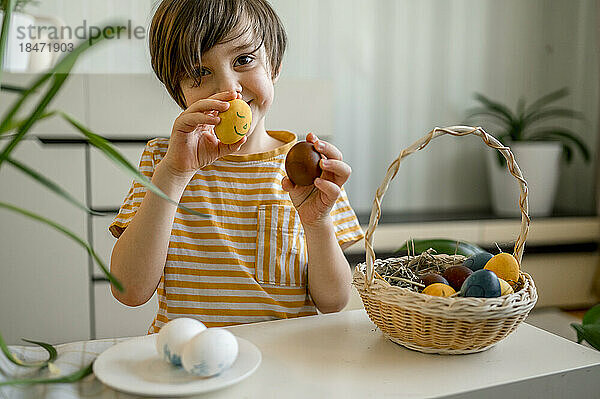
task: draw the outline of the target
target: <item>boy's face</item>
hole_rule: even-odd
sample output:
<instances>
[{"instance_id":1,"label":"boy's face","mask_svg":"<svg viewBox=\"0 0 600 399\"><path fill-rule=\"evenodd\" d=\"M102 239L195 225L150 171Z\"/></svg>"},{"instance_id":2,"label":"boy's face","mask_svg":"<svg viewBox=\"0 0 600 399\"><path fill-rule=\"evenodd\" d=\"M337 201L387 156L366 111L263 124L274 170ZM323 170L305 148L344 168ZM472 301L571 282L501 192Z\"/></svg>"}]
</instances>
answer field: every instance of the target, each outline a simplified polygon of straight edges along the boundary
<instances>
[{"instance_id":1,"label":"boy's face","mask_svg":"<svg viewBox=\"0 0 600 399\"><path fill-rule=\"evenodd\" d=\"M233 40L217 44L209 50L201 55L202 65L202 76L200 86L195 86L192 78L184 79L181 83L181 88L188 107L197 100L209 97L220 92L234 90L241 94L241 98L249 104L252 112L252 124L246 136L250 136L259 124L264 130L264 117L272 103L274 94L273 81L264 46L253 52L257 46L253 43L251 34L249 29L245 34Z\"/></svg>"}]
</instances>

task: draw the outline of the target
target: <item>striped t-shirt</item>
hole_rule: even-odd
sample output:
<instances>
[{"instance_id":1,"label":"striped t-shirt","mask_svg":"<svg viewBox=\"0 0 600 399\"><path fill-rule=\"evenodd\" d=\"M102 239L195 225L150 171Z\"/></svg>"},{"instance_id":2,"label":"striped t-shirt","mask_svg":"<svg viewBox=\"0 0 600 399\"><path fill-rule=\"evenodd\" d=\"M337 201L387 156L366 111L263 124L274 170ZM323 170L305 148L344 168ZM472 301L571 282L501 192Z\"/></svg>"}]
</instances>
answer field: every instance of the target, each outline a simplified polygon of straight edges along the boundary
<instances>
[{"instance_id":1,"label":"striped t-shirt","mask_svg":"<svg viewBox=\"0 0 600 399\"><path fill-rule=\"evenodd\" d=\"M205 219L178 208L173 223L165 266L157 291L160 306L148 333L157 332L167 322L178 317L195 317L208 327L223 326L316 314L316 308L307 290L307 273L308 257L303 228L287 192L282 189L281 180L286 175L284 165L286 154L296 141L296 136L291 132L275 131L267 133L285 144L268 152L245 155L229 155L198 171L186 187L180 202L188 207L211 217ZM352 243L362 238L363 234L355 214L348 201L344 190L331 211L337 239L340 244ZM140 205L145 193L145 187L134 181L118 214L109 228L112 234L118 238L132 219ZM158 138L147 143L141 158L139 168L141 173L151 179L157 163L165 156L169 140Z\"/></svg>"}]
</instances>

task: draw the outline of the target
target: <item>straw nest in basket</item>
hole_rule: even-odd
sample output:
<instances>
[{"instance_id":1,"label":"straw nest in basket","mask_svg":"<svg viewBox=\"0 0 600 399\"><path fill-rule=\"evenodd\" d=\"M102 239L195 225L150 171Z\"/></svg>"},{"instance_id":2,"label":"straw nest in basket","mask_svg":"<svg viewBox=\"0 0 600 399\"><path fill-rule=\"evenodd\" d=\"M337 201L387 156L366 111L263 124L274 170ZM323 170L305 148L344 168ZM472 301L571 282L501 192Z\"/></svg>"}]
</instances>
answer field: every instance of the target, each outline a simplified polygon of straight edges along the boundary
<instances>
[{"instance_id":1,"label":"straw nest in basket","mask_svg":"<svg viewBox=\"0 0 600 399\"><path fill-rule=\"evenodd\" d=\"M441 274L449 267L463 264L465 257L460 255L435 254L435 251L429 250L417 256L406 256L374 261L374 281L366 285L366 263L357 265L354 275L353 282L359 293L370 318L382 331L391 340L406 347L428 353L457 354L478 352L489 348L510 334L527 315L537 300L537 295L533 281L528 274L520 272L519 278L514 287L514 293L500 297L485 298L462 297L457 294L450 297L433 296L420 293L422 288L421 277L430 272Z\"/></svg>"}]
</instances>

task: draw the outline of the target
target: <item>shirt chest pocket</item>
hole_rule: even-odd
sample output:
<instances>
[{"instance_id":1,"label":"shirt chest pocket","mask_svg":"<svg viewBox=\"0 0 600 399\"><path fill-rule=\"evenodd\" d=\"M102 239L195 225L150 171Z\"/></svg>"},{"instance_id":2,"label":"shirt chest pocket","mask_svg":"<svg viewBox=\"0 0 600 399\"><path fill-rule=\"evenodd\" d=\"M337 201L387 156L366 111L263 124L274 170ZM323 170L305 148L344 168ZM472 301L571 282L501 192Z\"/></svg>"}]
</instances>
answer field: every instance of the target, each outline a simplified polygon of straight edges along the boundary
<instances>
[{"instance_id":1,"label":"shirt chest pocket","mask_svg":"<svg viewBox=\"0 0 600 399\"><path fill-rule=\"evenodd\" d=\"M274 204L258 206L258 227L256 249L256 266L255 277L258 282L264 284L286 286L306 286L307 278L308 257L304 232L297 213L293 206Z\"/></svg>"}]
</instances>

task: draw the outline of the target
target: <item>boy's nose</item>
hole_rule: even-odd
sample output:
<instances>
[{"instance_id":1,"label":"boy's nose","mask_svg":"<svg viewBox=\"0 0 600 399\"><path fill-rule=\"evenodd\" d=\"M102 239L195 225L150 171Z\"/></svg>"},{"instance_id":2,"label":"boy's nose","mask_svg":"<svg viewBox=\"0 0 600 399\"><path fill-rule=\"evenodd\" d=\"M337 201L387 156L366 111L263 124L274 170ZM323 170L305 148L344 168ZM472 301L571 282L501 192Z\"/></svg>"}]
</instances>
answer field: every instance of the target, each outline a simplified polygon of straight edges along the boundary
<instances>
[{"instance_id":1,"label":"boy's nose","mask_svg":"<svg viewBox=\"0 0 600 399\"><path fill-rule=\"evenodd\" d=\"M219 81L218 88L218 92L230 91L234 91L238 93L242 93L242 87L238 79L235 79L235 76L226 76L228 77L224 77Z\"/></svg>"}]
</instances>

